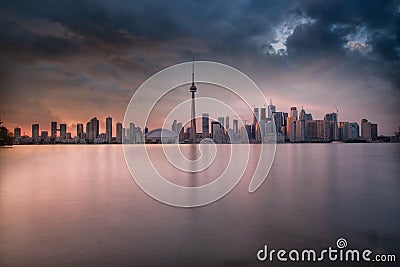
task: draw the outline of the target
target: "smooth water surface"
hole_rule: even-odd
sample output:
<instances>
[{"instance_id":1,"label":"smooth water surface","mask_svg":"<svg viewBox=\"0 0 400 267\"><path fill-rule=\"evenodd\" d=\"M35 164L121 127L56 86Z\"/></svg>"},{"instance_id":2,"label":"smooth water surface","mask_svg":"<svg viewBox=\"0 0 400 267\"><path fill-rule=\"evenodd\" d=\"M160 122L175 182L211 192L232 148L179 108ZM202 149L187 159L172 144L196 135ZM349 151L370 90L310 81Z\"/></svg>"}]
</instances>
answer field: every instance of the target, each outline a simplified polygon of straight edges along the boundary
<instances>
[{"instance_id":1,"label":"smooth water surface","mask_svg":"<svg viewBox=\"0 0 400 267\"><path fill-rule=\"evenodd\" d=\"M349 247L362 249L369 248L375 252L396 254L399 261L400 233L400 144L282 144L277 146L276 157L269 175L259 190L252 194L247 193L252 171L257 163L257 156L250 157L249 170L240 182L227 196L212 204L198 208L177 208L162 204L145 194L132 179L126 166L121 145L66 145L18 146L0 149L0 266L255 266L273 266L278 263L257 262L256 254L265 244L274 249L311 248L324 248L335 245L339 237L346 238ZM215 166L196 176L179 174L163 160L160 145L149 146L150 156L159 163L160 172L165 172L169 179L179 184L191 186L204 184L223 171L229 154L229 146L218 145L219 154ZM357 266L366 266L359 262Z\"/></svg>"}]
</instances>

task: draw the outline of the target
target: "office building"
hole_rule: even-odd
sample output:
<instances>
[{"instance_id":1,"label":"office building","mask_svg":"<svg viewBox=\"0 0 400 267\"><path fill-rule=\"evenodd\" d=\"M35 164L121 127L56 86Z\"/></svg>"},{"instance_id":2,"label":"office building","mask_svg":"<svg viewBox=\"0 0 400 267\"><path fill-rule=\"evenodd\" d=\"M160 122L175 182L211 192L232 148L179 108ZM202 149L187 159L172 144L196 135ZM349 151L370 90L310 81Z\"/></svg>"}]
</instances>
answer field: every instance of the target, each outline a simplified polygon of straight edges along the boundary
<instances>
[{"instance_id":1,"label":"office building","mask_svg":"<svg viewBox=\"0 0 400 267\"><path fill-rule=\"evenodd\" d=\"M56 139L57 135L57 122L51 122L51 137L52 139Z\"/></svg>"},{"instance_id":2,"label":"office building","mask_svg":"<svg viewBox=\"0 0 400 267\"><path fill-rule=\"evenodd\" d=\"M273 113L272 114L273 120L275 124L275 129L277 134L281 134L282 132L283 121L281 120L283 120L283 116L282 112L275 112Z\"/></svg>"},{"instance_id":3,"label":"office building","mask_svg":"<svg viewBox=\"0 0 400 267\"><path fill-rule=\"evenodd\" d=\"M353 122L351 123L350 124L351 131L351 135L350 139L353 140L358 140L360 136L360 131L359 126L357 122Z\"/></svg>"},{"instance_id":4,"label":"office building","mask_svg":"<svg viewBox=\"0 0 400 267\"><path fill-rule=\"evenodd\" d=\"M291 107L290 110L290 115L289 117L295 118L296 121L298 118L298 114L297 109L296 107Z\"/></svg>"},{"instance_id":5,"label":"office building","mask_svg":"<svg viewBox=\"0 0 400 267\"><path fill-rule=\"evenodd\" d=\"M116 143L121 144L123 140L122 138L123 136L123 132L122 123L118 122L116 124Z\"/></svg>"},{"instance_id":6,"label":"office building","mask_svg":"<svg viewBox=\"0 0 400 267\"><path fill-rule=\"evenodd\" d=\"M310 142L318 140L317 139L317 122L313 120L307 120L305 121L306 135L306 140Z\"/></svg>"},{"instance_id":7,"label":"office building","mask_svg":"<svg viewBox=\"0 0 400 267\"><path fill-rule=\"evenodd\" d=\"M268 118L271 119L272 119L273 114L272 116L272 114L276 112L276 108L272 103L272 99L270 99L270 104L268 106Z\"/></svg>"},{"instance_id":8,"label":"office building","mask_svg":"<svg viewBox=\"0 0 400 267\"><path fill-rule=\"evenodd\" d=\"M349 122L339 122L339 140L346 141L351 139L351 127Z\"/></svg>"},{"instance_id":9,"label":"office building","mask_svg":"<svg viewBox=\"0 0 400 267\"><path fill-rule=\"evenodd\" d=\"M202 128L203 138L208 137L209 135L209 114L207 113L203 113L202 116Z\"/></svg>"},{"instance_id":10,"label":"office building","mask_svg":"<svg viewBox=\"0 0 400 267\"><path fill-rule=\"evenodd\" d=\"M261 107L260 120L261 121L266 121L267 117L266 118L267 113L266 115L266 109L264 106L262 109Z\"/></svg>"},{"instance_id":11,"label":"office building","mask_svg":"<svg viewBox=\"0 0 400 267\"><path fill-rule=\"evenodd\" d=\"M295 125L296 130L296 134L295 141L298 142L302 142L306 141L306 127L305 120L297 120L296 123L296 127Z\"/></svg>"},{"instance_id":12,"label":"office building","mask_svg":"<svg viewBox=\"0 0 400 267\"><path fill-rule=\"evenodd\" d=\"M378 140L378 133L377 124L373 123L371 123L371 137L372 141L374 141Z\"/></svg>"},{"instance_id":13,"label":"office building","mask_svg":"<svg viewBox=\"0 0 400 267\"><path fill-rule=\"evenodd\" d=\"M329 130L329 134L327 133L326 132L326 137L327 141L334 141L339 139L338 128L337 113L331 112L333 113L326 114L324 118L325 124L326 122L326 128L327 126Z\"/></svg>"},{"instance_id":14,"label":"office building","mask_svg":"<svg viewBox=\"0 0 400 267\"><path fill-rule=\"evenodd\" d=\"M15 127L14 130L14 139L16 139L21 138L21 128L17 127Z\"/></svg>"},{"instance_id":15,"label":"office building","mask_svg":"<svg viewBox=\"0 0 400 267\"><path fill-rule=\"evenodd\" d=\"M238 121L237 119L233 119L233 133L235 134L239 134Z\"/></svg>"},{"instance_id":16,"label":"office building","mask_svg":"<svg viewBox=\"0 0 400 267\"><path fill-rule=\"evenodd\" d=\"M290 142L297 142L296 135L297 131L296 126L297 126L296 121L298 120L290 120L290 116L288 119L288 131ZM294 118L293 116L292 118Z\"/></svg>"},{"instance_id":17,"label":"office building","mask_svg":"<svg viewBox=\"0 0 400 267\"><path fill-rule=\"evenodd\" d=\"M218 117L218 121L221 125L224 129L224 117Z\"/></svg>"},{"instance_id":18,"label":"office building","mask_svg":"<svg viewBox=\"0 0 400 267\"><path fill-rule=\"evenodd\" d=\"M40 136L41 140L44 140L48 138L48 131L41 131L41 135Z\"/></svg>"},{"instance_id":19,"label":"office building","mask_svg":"<svg viewBox=\"0 0 400 267\"><path fill-rule=\"evenodd\" d=\"M136 143L136 128L134 123L130 123L128 135L129 143L133 144Z\"/></svg>"},{"instance_id":20,"label":"office building","mask_svg":"<svg viewBox=\"0 0 400 267\"><path fill-rule=\"evenodd\" d=\"M361 122L361 138L364 140L369 142L372 141L371 132L371 123L366 119L362 119Z\"/></svg>"},{"instance_id":21,"label":"office building","mask_svg":"<svg viewBox=\"0 0 400 267\"><path fill-rule=\"evenodd\" d=\"M325 134L326 130L325 121L323 120L315 120L316 126L316 140L319 141L325 141Z\"/></svg>"},{"instance_id":22,"label":"office building","mask_svg":"<svg viewBox=\"0 0 400 267\"><path fill-rule=\"evenodd\" d=\"M39 140L39 124L33 124L32 127L32 139L35 143L36 142Z\"/></svg>"},{"instance_id":23,"label":"office building","mask_svg":"<svg viewBox=\"0 0 400 267\"><path fill-rule=\"evenodd\" d=\"M97 120L97 117L95 117L91 119L89 125L89 136L87 137L89 141L90 142L92 143L96 141L96 140L99 136L99 120Z\"/></svg>"},{"instance_id":24,"label":"office building","mask_svg":"<svg viewBox=\"0 0 400 267\"><path fill-rule=\"evenodd\" d=\"M303 120L307 121L309 120L313 120L312 115L310 113L306 113L303 107L302 108L301 112L300 110L299 120Z\"/></svg>"},{"instance_id":25,"label":"office building","mask_svg":"<svg viewBox=\"0 0 400 267\"><path fill-rule=\"evenodd\" d=\"M171 126L171 131L175 133L177 133L177 120L173 120L173 122Z\"/></svg>"},{"instance_id":26,"label":"office building","mask_svg":"<svg viewBox=\"0 0 400 267\"><path fill-rule=\"evenodd\" d=\"M183 127L181 122L178 122L177 125L177 135L179 136L181 134Z\"/></svg>"},{"instance_id":27,"label":"office building","mask_svg":"<svg viewBox=\"0 0 400 267\"><path fill-rule=\"evenodd\" d=\"M111 117L107 117L106 120L106 142L108 143L112 143L112 119Z\"/></svg>"},{"instance_id":28,"label":"office building","mask_svg":"<svg viewBox=\"0 0 400 267\"><path fill-rule=\"evenodd\" d=\"M83 124L82 123L78 123L77 126L77 138L82 139L84 138Z\"/></svg>"},{"instance_id":29,"label":"office building","mask_svg":"<svg viewBox=\"0 0 400 267\"><path fill-rule=\"evenodd\" d=\"M62 140L66 139L66 132L67 134L66 124L60 124L60 139Z\"/></svg>"},{"instance_id":30,"label":"office building","mask_svg":"<svg viewBox=\"0 0 400 267\"><path fill-rule=\"evenodd\" d=\"M86 125L86 130L85 139L88 140L89 140L90 136L89 138L90 134L90 122L87 122Z\"/></svg>"},{"instance_id":31,"label":"office building","mask_svg":"<svg viewBox=\"0 0 400 267\"><path fill-rule=\"evenodd\" d=\"M362 119L361 122L361 137L362 139L367 141L368 142L372 141L376 141L378 136L378 128L377 124L369 122L367 119Z\"/></svg>"},{"instance_id":32,"label":"office building","mask_svg":"<svg viewBox=\"0 0 400 267\"><path fill-rule=\"evenodd\" d=\"M253 125L256 125L259 121L259 108L255 107L254 108L253 121Z\"/></svg>"}]
</instances>

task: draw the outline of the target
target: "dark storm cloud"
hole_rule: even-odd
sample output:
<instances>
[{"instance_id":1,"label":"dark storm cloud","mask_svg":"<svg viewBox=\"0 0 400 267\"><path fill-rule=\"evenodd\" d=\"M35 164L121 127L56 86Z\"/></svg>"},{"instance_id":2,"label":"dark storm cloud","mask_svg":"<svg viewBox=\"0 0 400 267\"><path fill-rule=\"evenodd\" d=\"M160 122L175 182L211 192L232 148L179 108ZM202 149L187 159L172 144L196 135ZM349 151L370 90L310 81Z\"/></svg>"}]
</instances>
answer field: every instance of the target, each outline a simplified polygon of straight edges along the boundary
<instances>
[{"instance_id":1,"label":"dark storm cloud","mask_svg":"<svg viewBox=\"0 0 400 267\"><path fill-rule=\"evenodd\" d=\"M386 111L398 113L400 81L398 73L400 49L400 1L350 0L322 1L102 1L0 1L0 61L1 94L5 96L18 93L27 95L35 101L43 103L43 96L49 96L49 90L55 90L70 103L67 108L73 109L73 102L94 108L98 105L104 105L104 99L122 99L128 95L148 77L163 68L192 58L224 62L245 71L261 85L265 84L272 93L287 98L290 102L295 98L319 103L321 99L315 97L336 93L339 100L344 95L354 97L364 94L389 99ZM32 77L32 73L40 77L33 77L29 93L24 92L27 83L18 77ZM59 115L54 108L48 108L59 117L65 116L66 111ZM83 93L87 98L83 101L76 96ZM350 104L360 108L364 102ZM276 51L278 43L283 51ZM93 91L97 97L88 97ZM357 81L356 87L351 81Z\"/></svg>"},{"instance_id":2,"label":"dark storm cloud","mask_svg":"<svg viewBox=\"0 0 400 267\"><path fill-rule=\"evenodd\" d=\"M9 15L1 19L3 26L0 32L2 41L3 51L19 53L24 49L28 52L38 51L42 57L41 51L48 47L50 57L60 51L80 53L94 53L104 49L107 54L108 45L112 45L113 49L130 47L142 49L144 39L152 44L179 39L194 39L201 43L206 43L211 40L218 46L229 52L251 51L261 47L253 37L260 35L268 36L272 27L283 17L288 5L286 1L278 1L274 3L245 1L233 2L225 1L217 2L195 1L146 1L142 2L98 1L42 1L38 2L16 1L2 3L1 13ZM36 18L42 18L48 20L49 24L58 23L65 27L63 36L49 37L39 35L33 31L30 32L23 26ZM23 22L18 24L14 21Z\"/></svg>"},{"instance_id":3,"label":"dark storm cloud","mask_svg":"<svg viewBox=\"0 0 400 267\"><path fill-rule=\"evenodd\" d=\"M357 0L341 1L306 1L302 2L301 9L304 13L312 18L316 19L316 23L313 27L318 29L318 31L304 34L299 34L298 38L308 38L313 40L317 39L322 42L315 49L328 47L333 48L339 45L337 42L338 38L342 38L342 44L344 35L345 34L353 33L357 31L357 27L365 26L370 34L368 44L372 46L372 51L383 58L383 60L398 60L400 51L400 15L398 11L400 5L400 1L391 1L371 0L369 1ZM329 31L333 25L346 26L342 31L338 30L337 34L342 34L342 36L330 36ZM295 50L297 42L293 42L293 47Z\"/></svg>"}]
</instances>

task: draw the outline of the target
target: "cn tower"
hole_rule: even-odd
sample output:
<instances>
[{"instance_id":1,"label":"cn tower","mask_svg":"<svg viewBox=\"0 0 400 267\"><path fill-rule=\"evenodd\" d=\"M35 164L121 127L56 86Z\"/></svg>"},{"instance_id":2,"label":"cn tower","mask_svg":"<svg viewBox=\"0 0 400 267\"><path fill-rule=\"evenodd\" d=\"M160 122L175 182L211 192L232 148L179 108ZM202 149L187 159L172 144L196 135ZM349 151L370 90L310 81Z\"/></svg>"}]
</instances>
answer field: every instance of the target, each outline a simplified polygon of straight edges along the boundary
<instances>
[{"instance_id":1,"label":"cn tower","mask_svg":"<svg viewBox=\"0 0 400 267\"><path fill-rule=\"evenodd\" d=\"M193 58L192 73L192 84L190 88L190 91L192 95L191 114L191 125L189 142L193 144L194 144L197 142L196 137L196 121L195 116L196 118L195 111L195 92L197 92L197 89L194 83L194 60Z\"/></svg>"}]
</instances>

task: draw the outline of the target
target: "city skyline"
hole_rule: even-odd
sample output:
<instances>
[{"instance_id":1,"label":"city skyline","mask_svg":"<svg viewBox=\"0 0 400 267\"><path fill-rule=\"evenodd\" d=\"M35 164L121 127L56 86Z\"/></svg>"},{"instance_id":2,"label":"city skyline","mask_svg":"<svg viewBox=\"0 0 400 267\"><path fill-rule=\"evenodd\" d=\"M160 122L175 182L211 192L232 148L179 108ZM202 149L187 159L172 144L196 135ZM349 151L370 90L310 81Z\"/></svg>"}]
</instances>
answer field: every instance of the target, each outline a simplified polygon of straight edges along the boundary
<instances>
[{"instance_id":1,"label":"city skyline","mask_svg":"<svg viewBox=\"0 0 400 267\"><path fill-rule=\"evenodd\" d=\"M400 39L398 35L399 7L397 1L361 1L320 3L299 1L276 1L261 3L249 1L228 5L221 2L206 3L193 1L188 3L178 2L127 3L87 2L72 3L61 1L56 5L46 1L39 5L30 2L2 3L0 10L0 22L7 26L1 28L0 67L1 84L0 97L0 115L5 125L10 129L17 125L28 130L33 121L44 125L46 121L60 121L70 126L89 117L110 117L121 120L129 100L135 91L148 77L169 66L193 59L216 61L229 65L244 72L260 87L267 99L272 98L279 107L304 106L317 117L322 118L327 111L335 111L336 104L341 115L351 121L359 121L364 117L379 123L381 134L389 135L396 131L399 124L400 104L400 87L398 71L400 67Z\"/></svg>"},{"instance_id":2,"label":"city skyline","mask_svg":"<svg viewBox=\"0 0 400 267\"><path fill-rule=\"evenodd\" d=\"M340 120L337 112L326 113L323 119L313 118L312 114L305 111L303 105L300 111L295 107L290 107L290 112L278 111L270 99L270 104L259 107L254 106L252 114L253 121L244 120L240 117L227 115L211 116L208 112L196 116L199 130L195 133L201 139L210 137L217 143L230 143L232 136L239 137L239 132L244 130L250 139L256 142L266 142L268 135L276 131L276 142L334 141L359 140L374 141L378 140L378 124L369 121L365 118L361 119L360 123ZM112 119L109 115L105 120L105 130L100 128L100 120L94 117L86 123L86 132L83 123L76 123L75 136L67 128L66 124L51 121L51 132L41 129L39 123L32 124L31 137L33 142L41 141L50 142L76 139L91 143L122 143L127 137L128 142L138 143L145 142L145 134L162 127L152 128L141 126L129 121L127 125L117 121L113 127ZM196 142L193 138L193 111L190 122L182 123L174 119L171 125L171 131L176 133L180 141L187 139L189 143ZM21 128L15 127L14 132L14 138L23 136L30 137L26 133L22 134ZM216 138L215 129L222 136ZM181 136L181 132L187 134L187 137ZM231 141L239 142L239 139ZM394 136L399 134L395 131Z\"/></svg>"}]
</instances>

